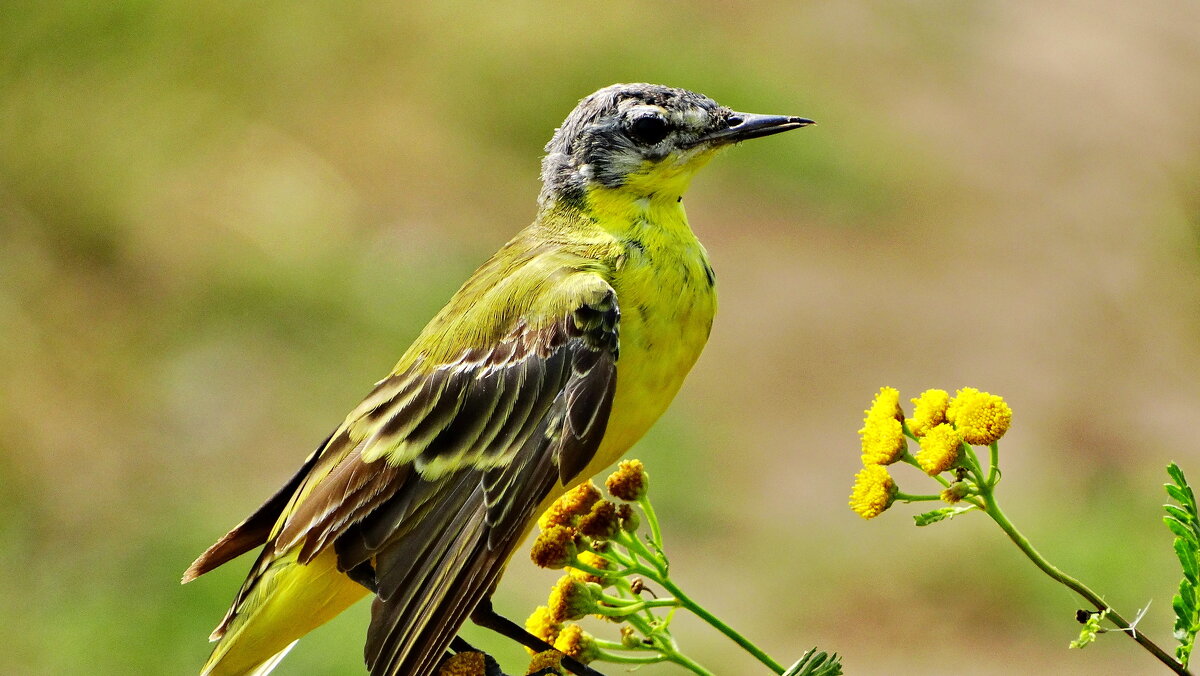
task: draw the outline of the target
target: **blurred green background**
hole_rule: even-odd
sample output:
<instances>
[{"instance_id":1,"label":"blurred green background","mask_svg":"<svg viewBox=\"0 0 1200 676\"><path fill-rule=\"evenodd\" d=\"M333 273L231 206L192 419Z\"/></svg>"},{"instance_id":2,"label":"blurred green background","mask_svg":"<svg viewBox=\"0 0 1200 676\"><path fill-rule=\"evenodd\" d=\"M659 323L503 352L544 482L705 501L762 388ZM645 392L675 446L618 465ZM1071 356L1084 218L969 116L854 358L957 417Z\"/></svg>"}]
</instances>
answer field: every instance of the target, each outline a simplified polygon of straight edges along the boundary
<instances>
[{"instance_id":1,"label":"blurred green background","mask_svg":"<svg viewBox=\"0 0 1200 676\"><path fill-rule=\"evenodd\" d=\"M1131 642L1111 635L1083 652L1066 650L1080 602L1042 576L979 516L917 531L904 504L868 523L846 509L862 412L880 384L898 386L906 400L928 387L976 386L1006 396L1016 420L1004 447L1006 509L1050 559L1090 583L1127 615L1154 601L1142 628L1170 645L1170 597L1177 582L1168 533L1159 522L1164 464L1173 458L1200 481L1200 32L1196 2L784 2L410 3L13 0L0 9L0 455L0 626L6 626L4 674L194 674L249 562L241 560L184 588L177 580L191 559L274 491L391 363L470 271L533 216L540 147L579 98L612 81L652 81L693 88L739 110L812 116L820 126L734 149L699 176L687 201L692 223L715 261L722 304L710 345L671 411L633 454L647 461L678 579L709 607L784 661L815 645L844 654L847 674L1166 673ZM360 674L365 603L303 641L278 674ZM698 622L679 620L679 639L718 674L764 673ZM523 619L555 577L519 563L502 584L498 608ZM468 635L518 670L523 655L471 630ZM922 493L928 481L900 469L901 488Z\"/></svg>"}]
</instances>

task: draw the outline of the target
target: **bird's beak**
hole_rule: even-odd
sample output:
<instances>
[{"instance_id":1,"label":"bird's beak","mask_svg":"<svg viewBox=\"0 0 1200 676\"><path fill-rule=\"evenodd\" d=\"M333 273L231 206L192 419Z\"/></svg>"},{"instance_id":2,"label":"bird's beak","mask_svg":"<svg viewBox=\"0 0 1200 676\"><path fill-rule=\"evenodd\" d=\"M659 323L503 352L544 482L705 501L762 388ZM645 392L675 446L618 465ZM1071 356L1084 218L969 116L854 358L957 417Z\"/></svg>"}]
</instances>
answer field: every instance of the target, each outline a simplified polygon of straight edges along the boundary
<instances>
[{"instance_id":1,"label":"bird's beak","mask_svg":"<svg viewBox=\"0 0 1200 676\"><path fill-rule=\"evenodd\" d=\"M813 120L792 116L765 115L733 112L726 117L727 126L704 136L700 141L718 144L728 144L771 135L815 124Z\"/></svg>"}]
</instances>

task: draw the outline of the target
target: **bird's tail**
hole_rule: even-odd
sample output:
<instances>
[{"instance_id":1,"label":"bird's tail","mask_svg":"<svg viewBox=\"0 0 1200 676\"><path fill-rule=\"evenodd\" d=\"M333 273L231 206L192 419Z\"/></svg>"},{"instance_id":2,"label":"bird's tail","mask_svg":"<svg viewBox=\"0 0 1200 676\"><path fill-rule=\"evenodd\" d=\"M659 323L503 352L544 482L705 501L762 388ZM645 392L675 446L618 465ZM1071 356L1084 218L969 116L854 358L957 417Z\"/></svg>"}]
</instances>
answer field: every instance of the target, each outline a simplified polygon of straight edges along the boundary
<instances>
[{"instance_id":1,"label":"bird's tail","mask_svg":"<svg viewBox=\"0 0 1200 676\"><path fill-rule=\"evenodd\" d=\"M298 564L295 553L288 553L273 561L250 582L230 613L212 637L217 643L200 676L265 676L277 665L300 637L343 611L366 594L367 590L338 571L336 553L330 548L306 564Z\"/></svg>"}]
</instances>

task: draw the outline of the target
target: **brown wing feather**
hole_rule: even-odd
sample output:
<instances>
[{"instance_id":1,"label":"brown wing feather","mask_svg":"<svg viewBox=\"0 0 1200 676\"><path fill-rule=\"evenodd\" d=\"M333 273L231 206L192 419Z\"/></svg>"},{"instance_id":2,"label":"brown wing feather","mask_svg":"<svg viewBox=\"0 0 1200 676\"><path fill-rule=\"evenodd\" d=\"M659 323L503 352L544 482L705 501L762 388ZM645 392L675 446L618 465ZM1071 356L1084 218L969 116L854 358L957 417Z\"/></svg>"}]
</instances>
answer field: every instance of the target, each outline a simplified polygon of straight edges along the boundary
<instances>
[{"instance_id":1,"label":"brown wing feather","mask_svg":"<svg viewBox=\"0 0 1200 676\"><path fill-rule=\"evenodd\" d=\"M182 582L186 583L267 542L274 527L294 494L306 479L333 438L332 433L308 458L290 480L252 514L212 545L194 561L183 575Z\"/></svg>"},{"instance_id":2,"label":"brown wing feather","mask_svg":"<svg viewBox=\"0 0 1200 676\"><path fill-rule=\"evenodd\" d=\"M487 470L463 470L444 480L454 486L437 497L438 501L415 529L385 542L377 549L361 547L362 537L351 535L337 543L341 568L351 566L374 554L378 587L365 653L372 676L430 675L459 627L492 588L537 507L562 476L568 481L592 459L607 424L615 383L617 307L612 293L566 318L561 326L568 338L560 349L565 369L546 368L550 378L541 380L553 390L553 400L536 421L510 463ZM609 316L603 324L590 321L598 306ZM366 521L362 525L367 531L376 525ZM378 518L385 518L386 508L378 511Z\"/></svg>"},{"instance_id":3,"label":"brown wing feather","mask_svg":"<svg viewBox=\"0 0 1200 676\"><path fill-rule=\"evenodd\" d=\"M227 627L272 560L298 546L301 564L333 545L343 572L374 564L379 592L368 637L367 658L373 674L428 675L462 623L495 582L532 513L558 480L566 482L590 462L604 432L615 385L618 313L614 291L597 277L584 284L586 301L557 321L535 329L521 320L491 348L468 350L450 364L431 365L418 358L403 372L386 377L277 494L194 563L188 575L198 575L264 542L271 542L261 554L215 636Z\"/></svg>"}]
</instances>

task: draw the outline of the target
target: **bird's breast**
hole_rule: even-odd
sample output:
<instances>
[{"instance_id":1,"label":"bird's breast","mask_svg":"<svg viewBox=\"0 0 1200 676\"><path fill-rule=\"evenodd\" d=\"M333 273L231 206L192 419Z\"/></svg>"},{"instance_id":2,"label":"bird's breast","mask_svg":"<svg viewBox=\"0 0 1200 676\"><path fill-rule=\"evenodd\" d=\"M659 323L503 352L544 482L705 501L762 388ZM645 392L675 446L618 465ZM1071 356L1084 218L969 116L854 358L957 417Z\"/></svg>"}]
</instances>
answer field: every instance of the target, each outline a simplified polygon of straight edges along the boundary
<instances>
[{"instance_id":1,"label":"bird's breast","mask_svg":"<svg viewBox=\"0 0 1200 676\"><path fill-rule=\"evenodd\" d=\"M708 338L716 307L714 277L704 249L687 229L678 237L630 241L614 272L613 281L620 310L619 341L620 350L617 366L617 387L608 428L590 471L598 471L623 455L663 413L680 388L685 377L698 358Z\"/></svg>"}]
</instances>

